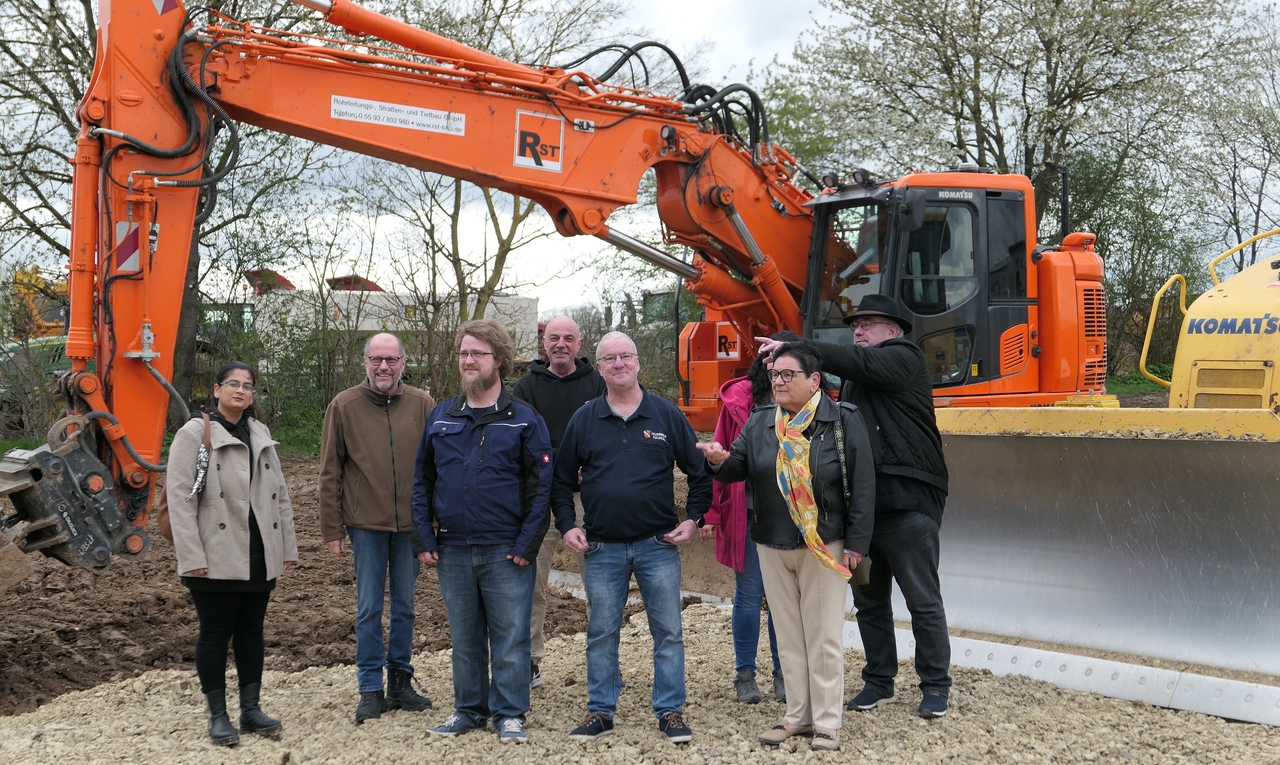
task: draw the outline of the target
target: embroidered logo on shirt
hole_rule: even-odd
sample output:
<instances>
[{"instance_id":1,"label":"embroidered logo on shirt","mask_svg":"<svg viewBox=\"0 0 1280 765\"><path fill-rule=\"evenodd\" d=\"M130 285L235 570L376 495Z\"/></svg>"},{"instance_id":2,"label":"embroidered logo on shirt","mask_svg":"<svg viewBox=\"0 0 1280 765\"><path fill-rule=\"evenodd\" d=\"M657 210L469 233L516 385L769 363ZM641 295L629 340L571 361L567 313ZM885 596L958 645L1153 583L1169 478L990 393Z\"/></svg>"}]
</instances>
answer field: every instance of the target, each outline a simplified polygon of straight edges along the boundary
<instances>
[{"instance_id":1,"label":"embroidered logo on shirt","mask_svg":"<svg viewBox=\"0 0 1280 765\"><path fill-rule=\"evenodd\" d=\"M543 460L544 464L549 464L551 461L550 455L545 453L542 457L542 462Z\"/></svg>"},{"instance_id":2,"label":"embroidered logo on shirt","mask_svg":"<svg viewBox=\"0 0 1280 765\"><path fill-rule=\"evenodd\" d=\"M643 431L644 438L659 441L666 442L668 436L664 433L647 430Z\"/></svg>"}]
</instances>

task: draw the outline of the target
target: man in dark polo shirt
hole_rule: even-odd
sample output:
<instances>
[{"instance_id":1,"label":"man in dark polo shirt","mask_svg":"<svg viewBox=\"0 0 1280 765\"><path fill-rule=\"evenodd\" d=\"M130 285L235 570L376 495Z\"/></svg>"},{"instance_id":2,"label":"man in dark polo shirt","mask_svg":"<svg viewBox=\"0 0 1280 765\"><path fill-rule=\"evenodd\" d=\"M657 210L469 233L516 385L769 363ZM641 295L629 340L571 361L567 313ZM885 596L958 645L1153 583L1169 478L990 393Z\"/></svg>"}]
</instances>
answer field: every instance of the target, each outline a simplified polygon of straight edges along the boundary
<instances>
[{"instance_id":1,"label":"man in dark polo shirt","mask_svg":"<svg viewBox=\"0 0 1280 765\"><path fill-rule=\"evenodd\" d=\"M939 530L946 498L948 475L933 407L931 378L922 350L906 337L912 327L909 316L891 296L870 295L863 298L854 313L843 320L852 328L854 344L813 343L824 369L845 379L840 399L856 405L866 421L875 457L876 491L874 530L870 545L871 577L868 585L852 587L859 631L865 648L864 688L848 702L848 709L866 711L895 700L895 678L898 666L890 587L896 580L907 604L916 643L915 666L923 695L917 711L923 718L941 718L948 710L950 643L939 578ZM761 355L771 354L780 343L759 337Z\"/></svg>"},{"instance_id":2,"label":"man in dark polo shirt","mask_svg":"<svg viewBox=\"0 0 1280 765\"><path fill-rule=\"evenodd\" d=\"M551 504L566 548L584 555L584 586L590 607L587 636L588 715L569 738L586 741L611 734L621 682L618 660L619 635L631 577L635 575L653 637L654 677L652 704L661 731L673 742L687 742L693 737L682 716L686 698L680 593L681 571L678 547L693 540L711 498L711 482L693 430L676 406L644 390L638 383L639 361L635 343L623 333L613 331L600 340L595 357L606 384L606 394L587 403L571 417L556 457ZM681 522L675 510L673 463L685 473L688 485L687 520ZM580 470L583 529L576 526L573 497Z\"/></svg>"}]
</instances>

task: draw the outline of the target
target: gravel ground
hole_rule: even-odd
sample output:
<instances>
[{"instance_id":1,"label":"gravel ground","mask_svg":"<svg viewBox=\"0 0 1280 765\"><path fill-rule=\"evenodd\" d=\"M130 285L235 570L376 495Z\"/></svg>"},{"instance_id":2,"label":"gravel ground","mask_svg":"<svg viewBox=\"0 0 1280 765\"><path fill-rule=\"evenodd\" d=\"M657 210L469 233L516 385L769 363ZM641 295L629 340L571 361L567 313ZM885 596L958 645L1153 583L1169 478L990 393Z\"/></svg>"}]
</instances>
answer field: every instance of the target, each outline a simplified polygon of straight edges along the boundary
<instances>
[{"instance_id":1,"label":"gravel ground","mask_svg":"<svg viewBox=\"0 0 1280 765\"><path fill-rule=\"evenodd\" d=\"M292 673L269 671L264 682L264 709L284 720L284 736L279 742L249 736L231 751L210 746L204 733L201 700L192 672L158 669L135 678L61 696L32 713L0 719L0 762L11 763L379 763L402 762L708 763L837 762L912 763L1280 763L1280 730L1077 693L1019 677L996 678L985 672L956 670L950 716L926 722L913 714L918 696L909 662L904 662L898 689L899 702L870 713L846 713L840 753L813 753L802 739L793 750L761 748L754 736L774 723L782 706L768 702L750 707L732 701L732 654L727 611L698 603L684 611L689 700L685 714L696 736L690 745L672 746L658 733L649 706L652 645L640 613L623 629L622 662L626 687L619 705L617 734L600 742L570 742L565 733L580 720L585 710L584 641L582 633L550 639L542 669L547 684L533 692L528 744L502 746L493 732L474 732L448 741L430 737L424 729L447 716L451 693L448 649L419 655L416 660L425 693L437 700L437 708L418 715L397 711L357 728L351 720L353 667L315 667ZM847 686L854 691L861 653L847 653Z\"/></svg>"}]
</instances>

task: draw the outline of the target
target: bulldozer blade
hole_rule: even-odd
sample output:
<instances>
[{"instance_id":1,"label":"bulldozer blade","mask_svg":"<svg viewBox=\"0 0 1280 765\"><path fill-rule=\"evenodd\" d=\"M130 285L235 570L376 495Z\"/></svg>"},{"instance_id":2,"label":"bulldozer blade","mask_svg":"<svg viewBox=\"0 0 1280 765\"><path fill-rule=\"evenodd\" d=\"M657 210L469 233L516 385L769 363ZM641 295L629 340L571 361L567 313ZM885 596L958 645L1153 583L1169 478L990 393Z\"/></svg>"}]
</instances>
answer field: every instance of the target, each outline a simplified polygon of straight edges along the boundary
<instances>
[{"instance_id":1,"label":"bulldozer blade","mask_svg":"<svg viewBox=\"0 0 1280 765\"><path fill-rule=\"evenodd\" d=\"M943 434L951 481L942 530L941 577L949 624L953 628L1269 674L1280 675L1276 638L1280 629L1280 520L1276 497L1280 442L1027 435Z\"/></svg>"}]
</instances>

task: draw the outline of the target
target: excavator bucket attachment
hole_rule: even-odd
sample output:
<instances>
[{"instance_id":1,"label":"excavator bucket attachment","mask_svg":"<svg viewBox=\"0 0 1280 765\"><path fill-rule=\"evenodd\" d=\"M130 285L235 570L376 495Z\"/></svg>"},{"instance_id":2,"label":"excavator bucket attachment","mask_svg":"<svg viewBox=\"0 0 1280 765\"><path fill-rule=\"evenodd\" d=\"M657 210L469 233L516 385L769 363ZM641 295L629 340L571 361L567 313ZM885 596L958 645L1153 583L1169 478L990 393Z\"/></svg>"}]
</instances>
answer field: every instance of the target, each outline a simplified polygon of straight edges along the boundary
<instances>
[{"instance_id":1,"label":"excavator bucket attachment","mask_svg":"<svg viewBox=\"0 0 1280 765\"><path fill-rule=\"evenodd\" d=\"M951 482L942 531L941 577L950 627L1220 667L1280 675L1280 607L1280 528L1275 470L1280 463L1277 417L1267 410L995 410L938 410Z\"/></svg>"}]
</instances>

